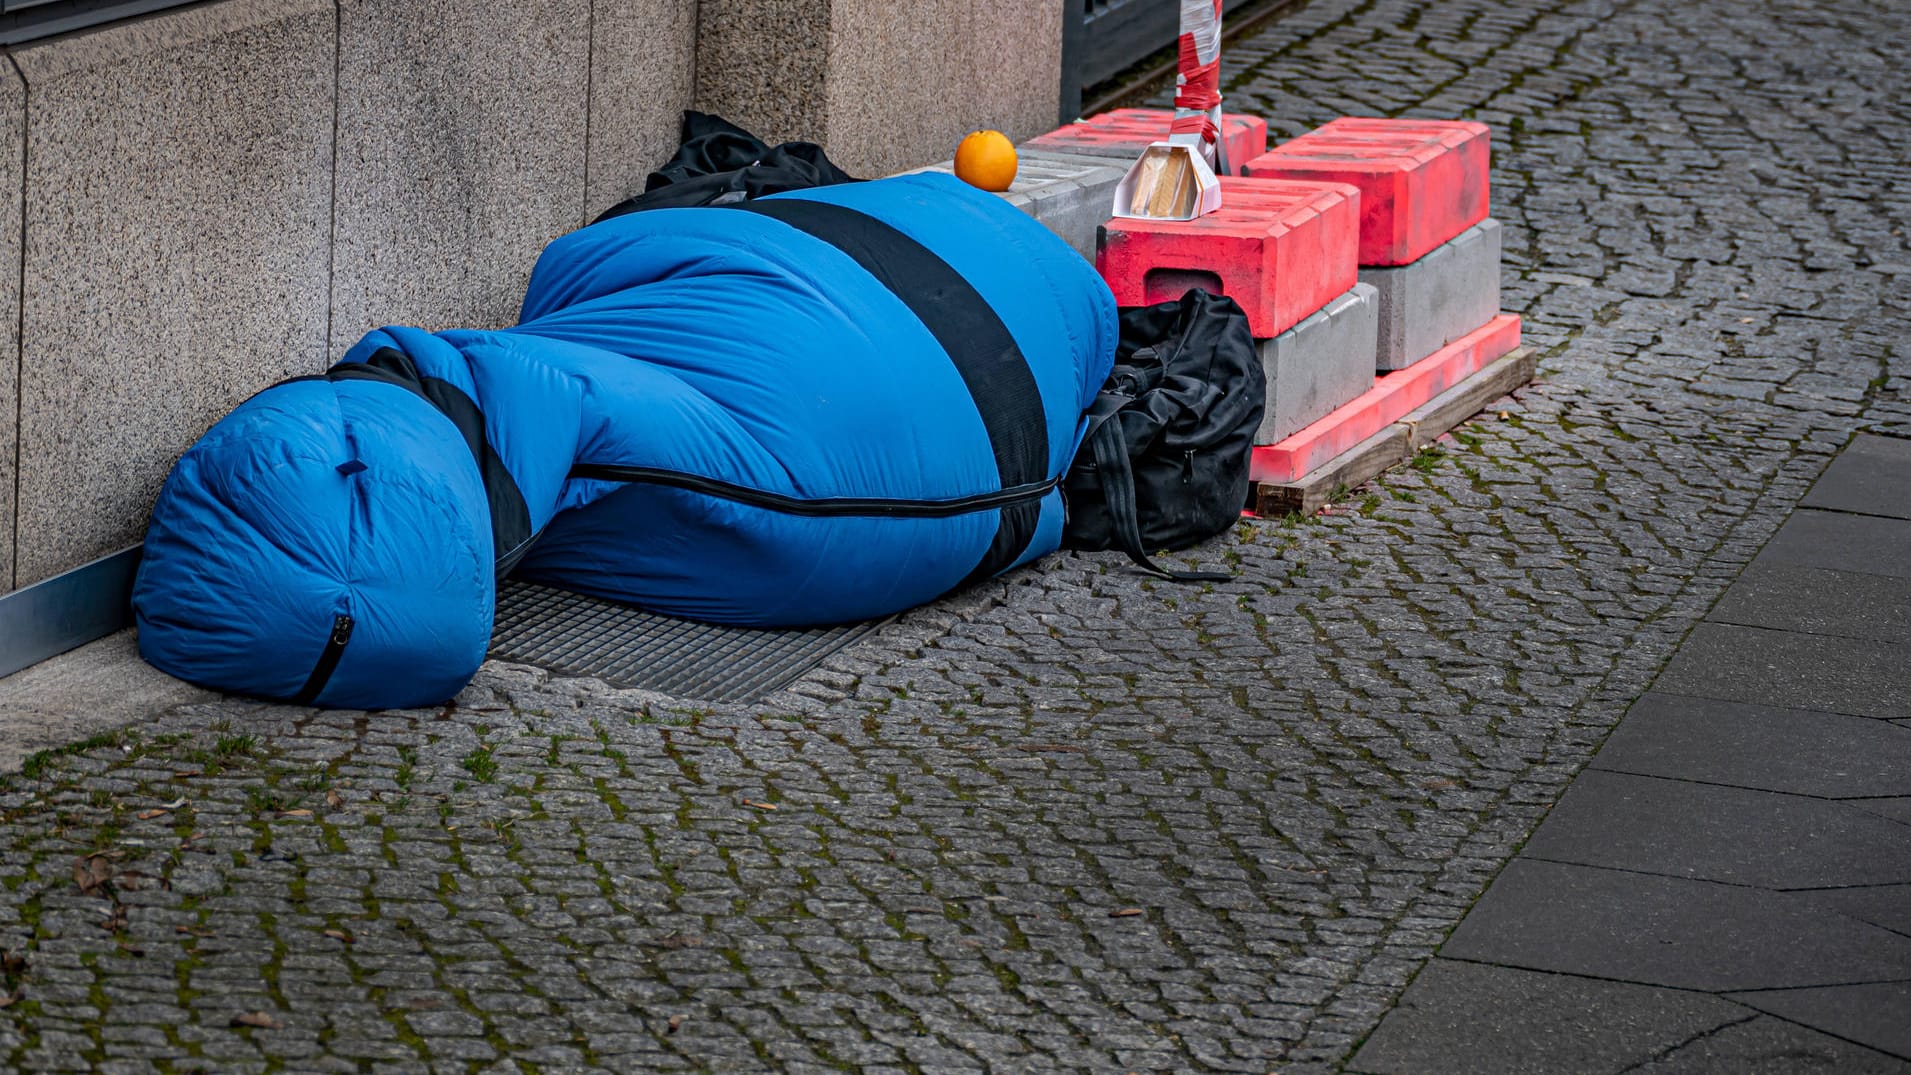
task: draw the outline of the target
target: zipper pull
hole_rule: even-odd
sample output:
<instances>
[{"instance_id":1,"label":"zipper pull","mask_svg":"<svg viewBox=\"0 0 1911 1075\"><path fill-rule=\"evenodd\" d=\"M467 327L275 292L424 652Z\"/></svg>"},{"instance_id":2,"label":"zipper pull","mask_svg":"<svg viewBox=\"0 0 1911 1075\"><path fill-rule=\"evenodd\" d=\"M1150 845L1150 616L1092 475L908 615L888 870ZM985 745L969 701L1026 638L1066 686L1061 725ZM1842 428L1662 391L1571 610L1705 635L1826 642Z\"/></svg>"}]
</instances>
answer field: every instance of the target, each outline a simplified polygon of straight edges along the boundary
<instances>
[{"instance_id":1,"label":"zipper pull","mask_svg":"<svg viewBox=\"0 0 1911 1075\"><path fill-rule=\"evenodd\" d=\"M303 688L289 701L298 705L310 705L317 699L339 664L346 646L352 635L355 622L350 614L336 614L329 638Z\"/></svg>"},{"instance_id":2,"label":"zipper pull","mask_svg":"<svg viewBox=\"0 0 1911 1075\"><path fill-rule=\"evenodd\" d=\"M1191 485L1194 477L1194 449L1184 450L1184 466L1182 480L1183 485Z\"/></svg>"}]
</instances>

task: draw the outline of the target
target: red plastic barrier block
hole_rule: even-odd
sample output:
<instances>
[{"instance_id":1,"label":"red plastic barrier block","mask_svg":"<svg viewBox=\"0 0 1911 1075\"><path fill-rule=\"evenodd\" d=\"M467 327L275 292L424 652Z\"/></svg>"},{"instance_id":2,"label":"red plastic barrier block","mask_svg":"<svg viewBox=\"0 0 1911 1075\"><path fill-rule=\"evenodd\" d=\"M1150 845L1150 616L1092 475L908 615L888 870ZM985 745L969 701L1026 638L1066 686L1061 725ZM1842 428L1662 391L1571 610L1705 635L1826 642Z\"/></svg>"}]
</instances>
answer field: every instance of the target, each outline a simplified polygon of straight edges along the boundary
<instances>
[{"instance_id":1,"label":"red plastic barrier block","mask_svg":"<svg viewBox=\"0 0 1911 1075\"><path fill-rule=\"evenodd\" d=\"M1393 423L1519 346L1521 320L1515 315L1500 315L1479 329L1409 367L1377 378L1375 387L1311 425L1277 443L1253 448L1249 475L1253 481L1288 483L1300 478Z\"/></svg>"},{"instance_id":2,"label":"red plastic barrier block","mask_svg":"<svg viewBox=\"0 0 1911 1075\"><path fill-rule=\"evenodd\" d=\"M1486 218L1489 210L1490 134L1488 126L1475 122L1339 118L1247 162L1244 175L1348 183L1361 189L1360 264L1366 267L1409 264Z\"/></svg>"},{"instance_id":3,"label":"red plastic barrier block","mask_svg":"<svg viewBox=\"0 0 1911 1075\"><path fill-rule=\"evenodd\" d=\"M1059 128L1022 144L1022 152L1042 152L1124 157L1132 162L1149 143L1168 140L1173 110L1129 108L1103 113ZM1267 123L1257 116L1223 112L1222 128L1230 169L1237 175L1242 164L1263 154L1267 147Z\"/></svg>"},{"instance_id":4,"label":"red plastic barrier block","mask_svg":"<svg viewBox=\"0 0 1911 1075\"><path fill-rule=\"evenodd\" d=\"M1352 288L1359 277L1354 248L1358 222L1357 191L1345 185L1222 177L1222 209L1187 222L1115 218L1103 227L1096 264L1120 305L1145 305L1178 299L1192 286L1232 297L1245 310L1255 338L1272 338Z\"/></svg>"}]
</instances>

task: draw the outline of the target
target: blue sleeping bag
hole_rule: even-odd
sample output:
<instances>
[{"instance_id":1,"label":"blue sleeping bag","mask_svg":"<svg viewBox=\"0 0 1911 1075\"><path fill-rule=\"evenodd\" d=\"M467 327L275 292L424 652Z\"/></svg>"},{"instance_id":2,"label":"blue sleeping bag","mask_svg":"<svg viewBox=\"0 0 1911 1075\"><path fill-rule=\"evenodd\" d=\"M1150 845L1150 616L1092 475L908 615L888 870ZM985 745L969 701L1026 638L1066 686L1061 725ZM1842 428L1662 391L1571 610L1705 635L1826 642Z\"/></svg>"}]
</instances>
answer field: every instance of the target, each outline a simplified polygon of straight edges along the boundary
<instances>
[{"instance_id":1,"label":"blue sleeping bag","mask_svg":"<svg viewBox=\"0 0 1911 1075\"><path fill-rule=\"evenodd\" d=\"M367 334L331 371L267 388L217 424L174 466L154 509L133 597L142 656L171 675L217 689L309 704L371 708L428 704L454 695L481 664L490 636L497 578L509 574L678 616L746 626L812 625L872 618L918 604L1056 549L1063 524L1058 480L1075 454L1085 411L1108 372L1117 340L1113 297L1089 264L1020 210L944 175L920 175L800 191L727 207L655 210L615 217L553 241L536 264L518 326L499 331L387 328Z\"/></svg>"}]
</instances>

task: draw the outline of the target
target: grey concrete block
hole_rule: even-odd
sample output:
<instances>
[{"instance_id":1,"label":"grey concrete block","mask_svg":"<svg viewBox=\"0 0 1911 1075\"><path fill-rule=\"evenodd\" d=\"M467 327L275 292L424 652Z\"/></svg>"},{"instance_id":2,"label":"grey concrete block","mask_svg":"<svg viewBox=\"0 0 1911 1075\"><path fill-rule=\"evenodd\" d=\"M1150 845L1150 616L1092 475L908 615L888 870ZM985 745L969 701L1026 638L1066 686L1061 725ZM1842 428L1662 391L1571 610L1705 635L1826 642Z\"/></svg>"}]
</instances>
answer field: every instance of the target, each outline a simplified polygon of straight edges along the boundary
<instances>
[{"instance_id":1,"label":"grey concrete block","mask_svg":"<svg viewBox=\"0 0 1911 1075\"><path fill-rule=\"evenodd\" d=\"M322 369L326 361L326 301L331 222L335 16L331 0L230 0L19 47L13 53L27 86L21 358L17 584L28 584L138 540L157 488L178 453L237 402L274 380Z\"/></svg>"},{"instance_id":2,"label":"grey concrete block","mask_svg":"<svg viewBox=\"0 0 1911 1075\"><path fill-rule=\"evenodd\" d=\"M393 322L434 328L502 326L515 322L535 255L546 243L584 222L586 121L590 88L590 0L541 0L512 4L473 4L442 0L341 0L338 4L338 152L332 324L333 346L340 351L369 329Z\"/></svg>"},{"instance_id":3,"label":"grey concrete block","mask_svg":"<svg viewBox=\"0 0 1911 1075\"><path fill-rule=\"evenodd\" d=\"M19 274L6 272L0 282L0 594L14 587L14 563L15 485L18 439ZM0 73L0 264L17 265L19 256L23 142L25 135L25 87L10 63Z\"/></svg>"},{"instance_id":4,"label":"grey concrete block","mask_svg":"<svg viewBox=\"0 0 1911 1075\"><path fill-rule=\"evenodd\" d=\"M692 104L698 8L676 0L593 0L591 22L591 76L584 218L592 219L608 207L643 190L645 177L669 158L678 146L682 111Z\"/></svg>"},{"instance_id":5,"label":"grey concrete block","mask_svg":"<svg viewBox=\"0 0 1911 1075\"><path fill-rule=\"evenodd\" d=\"M1373 357L1378 326L1378 304L1375 289L1363 282L1280 335L1258 343L1267 381L1268 407L1254 443L1273 444L1302 429L1373 387L1374 379Z\"/></svg>"},{"instance_id":6,"label":"grey concrete block","mask_svg":"<svg viewBox=\"0 0 1911 1075\"><path fill-rule=\"evenodd\" d=\"M1477 329L1500 312L1501 224L1489 218L1407 266L1360 268L1359 280L1376 288L1379 313L1377 371L1402 369Z\"/></svg>"},{"instance_id":7,"label":"grey concrete block","mask_svg":"<svg viewBox=\"0 0 1911 1075\"><path fill-rule=\"evenodd\" d=\"M1003 197L1048 227L1090 261L1094 260L1098 228L1109 219L1114 189L1125 173L1104 159L1054 154L1024 154L1019 157L1016 179ZM912 171L953 173L952 159Z\"/></svg>"}]
</instances>

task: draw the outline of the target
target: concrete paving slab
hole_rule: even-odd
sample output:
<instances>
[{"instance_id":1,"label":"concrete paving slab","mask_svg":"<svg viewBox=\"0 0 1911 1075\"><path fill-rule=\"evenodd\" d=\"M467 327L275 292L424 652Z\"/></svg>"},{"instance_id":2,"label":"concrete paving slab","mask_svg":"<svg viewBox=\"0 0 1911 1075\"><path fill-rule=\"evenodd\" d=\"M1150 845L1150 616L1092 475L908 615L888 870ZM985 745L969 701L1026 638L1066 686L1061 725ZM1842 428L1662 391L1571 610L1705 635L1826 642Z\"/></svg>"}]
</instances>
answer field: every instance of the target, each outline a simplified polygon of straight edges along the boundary
<instances>
[{"instance_id":1,"label":"concrete paving slab","mask_svg":"<svg viewBox=\"0 0 1911 1075\"><path fill-rule=\"evenodd\" d=\"M1911 439L1860 435L1835 459L1800 503L1806 507L1911 519Z\"/></svg>"},{"instance_id":2,"label":"concrete paving slab","mask_svg":"<svg viewBox=\"0 0 1911 1075\"><path fill-rule=\"evenodd\" d=\"M1379 317L1375 368L1383 372L1405 368L1480 327L1500 312L1500 268L1503 230L1498 221L1488 218L1408 265L1393 267L1361 266L1358 279L1376 289Z\"/></svg>"},{"instance_id":3,"label":"concrete paving slab","mask_svg":"<svg viewBox=\"0 0 1911 1075\"><path fill-rule=\"evenodd\" d=\"M1832 912L1808 894L1778 894L1747 887L1520 858L1510 862L1439 953L1445 957L1678 988L1712 991L1837 985L1911 977L1911 939Z\"/></svg>"},{"instance_id":4,"label":"concrete paving slab","mask_svg":"<svg viewBox=\"0 0 1911 1075\"><path fill-rule=\"evenodd\" d=\"M1827 798L1911 794L1911 731L1884 721L1841 714L1779 708L1650 692L1635 704L1595 757L1593 769L1689 780Z\"/></svg>"},{"instance_id":5,"label":"concrete paving slab","mask_svg":"<svg viewBox=\"0 0 1911 1075\"><path fill-rule=\"evenodd\" d=\"M1880 1052L1769 1016L1761 1016L1700 1038L1651 1063L1631 1070L1628 1075L1797 1075L1817 1073L1844 1075L1902 1075L1911 1069L1911 1064Z\"/></svg>"},{"instance_id":6,"label":"concrete paving slab","mask_svg":"<svg viewBox=\"0 0 1911 1075\"><path fill-rule=\"evenodd\" d=\"M1815 895L1821 902L1841 913L1906 936L1911 936L1911 885L1900 884L1824 890Z\"/></svg>"},{"instance_id":7,"label":"concrete paving slab","mask_svg":"<svg viewBox=\"0 0 1911 1075\"><path fill-rule=\"evenodd\" d=\"M1707 618L1716 622L1902 643L1911 641L1911 578L1793 566L1761 560L1749 566Z\"/></svg>"},{"instance_id":8,"label":"concrete paving slab","mask_svg":"<svg viewBox=\"0 0 1911 1075\"><path fill-rule=\"evenodd\" d=\"M1887 798L1866 800L1853 804L1868 811L1911 826L1911 797Z\"/></svg>"},{"instance_id":9,"label":"concrete paving slab","mask_svg":"<svg viewBox=\"0 0 1911 1075\"><path fill-rule=\"evenodd\" d=\"M1783 564L1911 579L1911 521L1815 510L1800 510L1793 513L1753 562L1760 564Z\"/></svg>"},{"instance_id":10,"label":"concrete paving slab","mask_svg":"<svg viewBox=\"0 0 1911 1075\"><path fill-rule=\"evenodd\" d=\"M1777 889L1911 883L1911 829L1846 805L1814 798L1655 777L1589 770L1580 773L1521 853L1546 860Z\"/></svg>"},{"instance_id":11,"label":"concrete paving slab","mask_svg":"<svg viewBox=\"0 0 1911 1075\"><path fill-rule=\"evenodd\" d=\"M1746 1008L1705 994L1435 958L1421 971L1400 1001L1356 1055L1347 1070L1375 1075L1482 1075L1590 1070L1618 1071L1646 1061L1699 1035L1750 1017Z\"/></svg>"},{"instance_id":12,"label":"concrete paving slab","mask_svg":"<svg viewBox=\"0 0 1911 1075\"><path fill-rule=\"evenodd\" d=\"M215 700L222 696L168 676L138 658L135 632L129 628L0 680L0 772L14 772L28 755L138 722L174 705Z\"/></svg>"},{"instance_id":13,"label":"concrete paving slab","mask_svg":"<svg viewBox=\"0 0 1911 1075\"><path fill-rule=\"evenodd\" d=\"M1736 994L1732 998L1747 1005L1830 1034L1877 1049L1903 1059L1911 1060L1911 981L1791 990L1764 991Z\"/></svg>"},{"instance_id":14,"label":"concrete paving slab","mask_svg":"<svg viewBox=\"0 0 1911 1075\"><path fill-rule=\"evenodd\" d=\"M1702 622L1694 629L1652 688L1660 692L1887 718L1911 716L1911 646Z\"/></svg>"},{"instance_id":15,"label":"concrete paving slab","mask_svg":"<svg viewBox=\"0 0 1911 1075\"><path fill-rule=\"evenodd\" d=\"M1256 444L1275 444L1373 388L1375 378L1371 360L1378 324L1378 304L1374 288L1361 283L1285 332L1257 343L1267 382L1267 411L1254 439Z\"/></svg>"}]
</instances>

